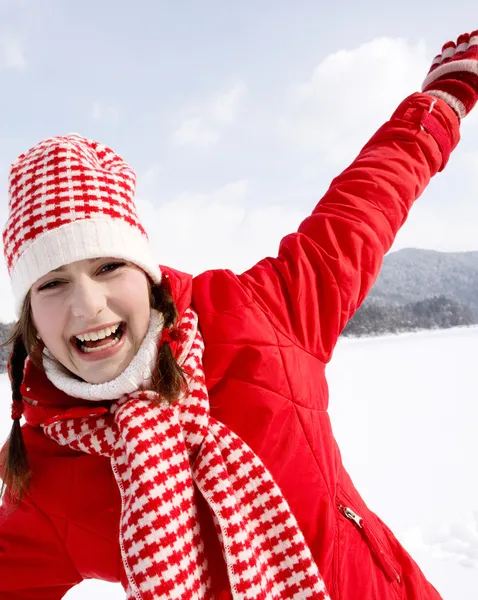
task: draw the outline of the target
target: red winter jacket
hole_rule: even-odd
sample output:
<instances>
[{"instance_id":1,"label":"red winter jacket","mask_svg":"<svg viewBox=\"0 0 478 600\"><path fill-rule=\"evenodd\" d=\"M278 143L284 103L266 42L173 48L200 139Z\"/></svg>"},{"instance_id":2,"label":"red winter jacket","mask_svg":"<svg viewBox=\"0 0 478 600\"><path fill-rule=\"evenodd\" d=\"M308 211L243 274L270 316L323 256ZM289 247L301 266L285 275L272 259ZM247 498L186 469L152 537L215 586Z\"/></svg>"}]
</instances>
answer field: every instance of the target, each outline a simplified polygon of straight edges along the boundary
<instances>
[{"instance_id":1,"label":"red winter jacket","mask_svg":"<svg viewBox=\"0 0 478 600\"><path fill-rule=\"evenodd\" d=\"M459 138L457 117L445 103L417 93L404 101L386 124L373 137L350 167L333 181L327 193L297 232L282 239L277 258L266 258L240 276L225 270L208 271L194 278L166 269L180 313L191 304L198 313L200 326L205 341L204 368L210 396L211 413L247 442L270 470L294 512L333 600L439 600L439 595L383 522L367 508L344 468L328 417L328 393L324 370L340 334L373 285L383 260L410 208L434 174L443 167ZM33 473L30 491L17 509L5 499L0 511L0 599L5 600L57 600L82 579L93 578L125 584L118 540L120 498L107 458L85 455L60 446L45 437L38 425L45 417L80 403L54 388L42 373L31 367L26 372L22 393L39 406L27 404L24 434ZM214 565L216 591L221 598L230 598L214 534L205 540ZM353 521L353 512L362 518L361 528ZM209 515L203 509L201 518L209 524Z\"/></svg>"}]
</instances>

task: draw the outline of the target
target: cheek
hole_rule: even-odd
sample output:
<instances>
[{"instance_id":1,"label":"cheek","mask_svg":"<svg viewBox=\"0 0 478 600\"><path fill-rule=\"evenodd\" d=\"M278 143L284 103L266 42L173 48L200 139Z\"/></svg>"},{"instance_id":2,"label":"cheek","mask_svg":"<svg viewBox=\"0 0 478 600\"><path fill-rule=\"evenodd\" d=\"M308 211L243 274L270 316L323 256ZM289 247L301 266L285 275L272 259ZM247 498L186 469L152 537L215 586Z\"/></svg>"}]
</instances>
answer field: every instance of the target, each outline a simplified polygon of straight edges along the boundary
<instances>
[{"instance_id":1,"label":"cheek","mask_svg":"<svg viewBox=\"0 0 478 600\"><path fill-rule=\"evenodd\" d=\"M150 317L150 302L149 287L144 278L133 278L121 287L121 295L118 296L121 300L122 307L121 312L127 317L134 332L134 336L144 336L149 325Z\"/></svg>"},{"instance_id":2,"label":"cheek","mask_svg":"<svg viewBox=\"0 0 478 600\"><path fill-rule=\"evenodd\" d=\"M62 333L64 329L63 324L63 316L62 305L54 302L35 302L33 299L31 304L32 314L32 318L35 328L46 345L49 346L57 345L62 339Z\"/></svg>"}]
</instances>

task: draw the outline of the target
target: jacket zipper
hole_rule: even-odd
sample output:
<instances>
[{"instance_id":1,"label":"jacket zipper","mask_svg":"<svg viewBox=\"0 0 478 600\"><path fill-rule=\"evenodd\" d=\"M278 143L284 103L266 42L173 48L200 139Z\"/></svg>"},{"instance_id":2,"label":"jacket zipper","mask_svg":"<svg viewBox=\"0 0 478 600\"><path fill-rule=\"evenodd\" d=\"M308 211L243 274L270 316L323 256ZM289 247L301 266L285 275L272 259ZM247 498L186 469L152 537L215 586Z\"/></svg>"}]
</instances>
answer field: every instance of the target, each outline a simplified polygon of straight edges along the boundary
<instances>
[{"instance_id":1,"label":"jacket zipper","mask_svg":"<svg viewBox=\"0 0 478 600\"><path fill-rule=\"evenodd\" d=\"M350 508L342 505L338 505L339 510L346 518L355 523L362 533L363 536L376 557L384 572L390 581L400 583L401 579L400 575L388 557L376 535L370 527L367 522Z\"/></svg>"}]
</instances>

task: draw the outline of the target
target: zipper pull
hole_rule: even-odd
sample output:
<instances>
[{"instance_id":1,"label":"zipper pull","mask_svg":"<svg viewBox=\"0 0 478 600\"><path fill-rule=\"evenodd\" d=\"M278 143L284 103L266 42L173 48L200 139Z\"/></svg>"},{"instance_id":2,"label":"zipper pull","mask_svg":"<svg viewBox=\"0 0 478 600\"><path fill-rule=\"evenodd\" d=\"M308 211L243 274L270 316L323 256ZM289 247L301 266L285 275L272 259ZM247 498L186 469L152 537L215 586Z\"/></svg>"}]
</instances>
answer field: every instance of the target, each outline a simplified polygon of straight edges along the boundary
<instances>
[{"instance_id":1,"label":"zipper pull","mask_svg":"<svg viewBox=\"0 0 478 600\"><path fill-rule=\"evenodd\" d=\"M348 507L343 507L342 505L342 511L346 518L353 521L357 524L358 527L362 529L362 517L356 514L353 510Z\"/></svg>"}]
</instances>

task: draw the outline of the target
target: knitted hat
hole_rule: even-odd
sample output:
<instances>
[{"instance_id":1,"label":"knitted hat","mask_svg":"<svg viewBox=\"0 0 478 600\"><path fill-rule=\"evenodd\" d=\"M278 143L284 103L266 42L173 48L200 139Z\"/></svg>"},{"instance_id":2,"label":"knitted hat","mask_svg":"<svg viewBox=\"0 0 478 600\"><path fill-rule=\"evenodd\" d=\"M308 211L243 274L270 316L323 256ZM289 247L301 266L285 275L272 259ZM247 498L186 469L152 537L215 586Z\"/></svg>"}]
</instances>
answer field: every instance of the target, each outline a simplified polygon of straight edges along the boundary
<instances>
[{"instance_id":1,"label":"knitted hat","mask_svg":"<svg viewBox=\"0 0 478 600\"><path fill-rule=\"evenodd\" d=\"M9 184L9 216L3 234L4 252L15 300L16 312L20 314L23 301L33 283L53 269L78 260L109 256L130 261L145 271L156 284L161 282L161 272L154 258L147 235L138 218L134 201L136 177L134 171L109 148L75 134L45 139L20 157L11 167Z\"/></svg>"}]
</instances>

